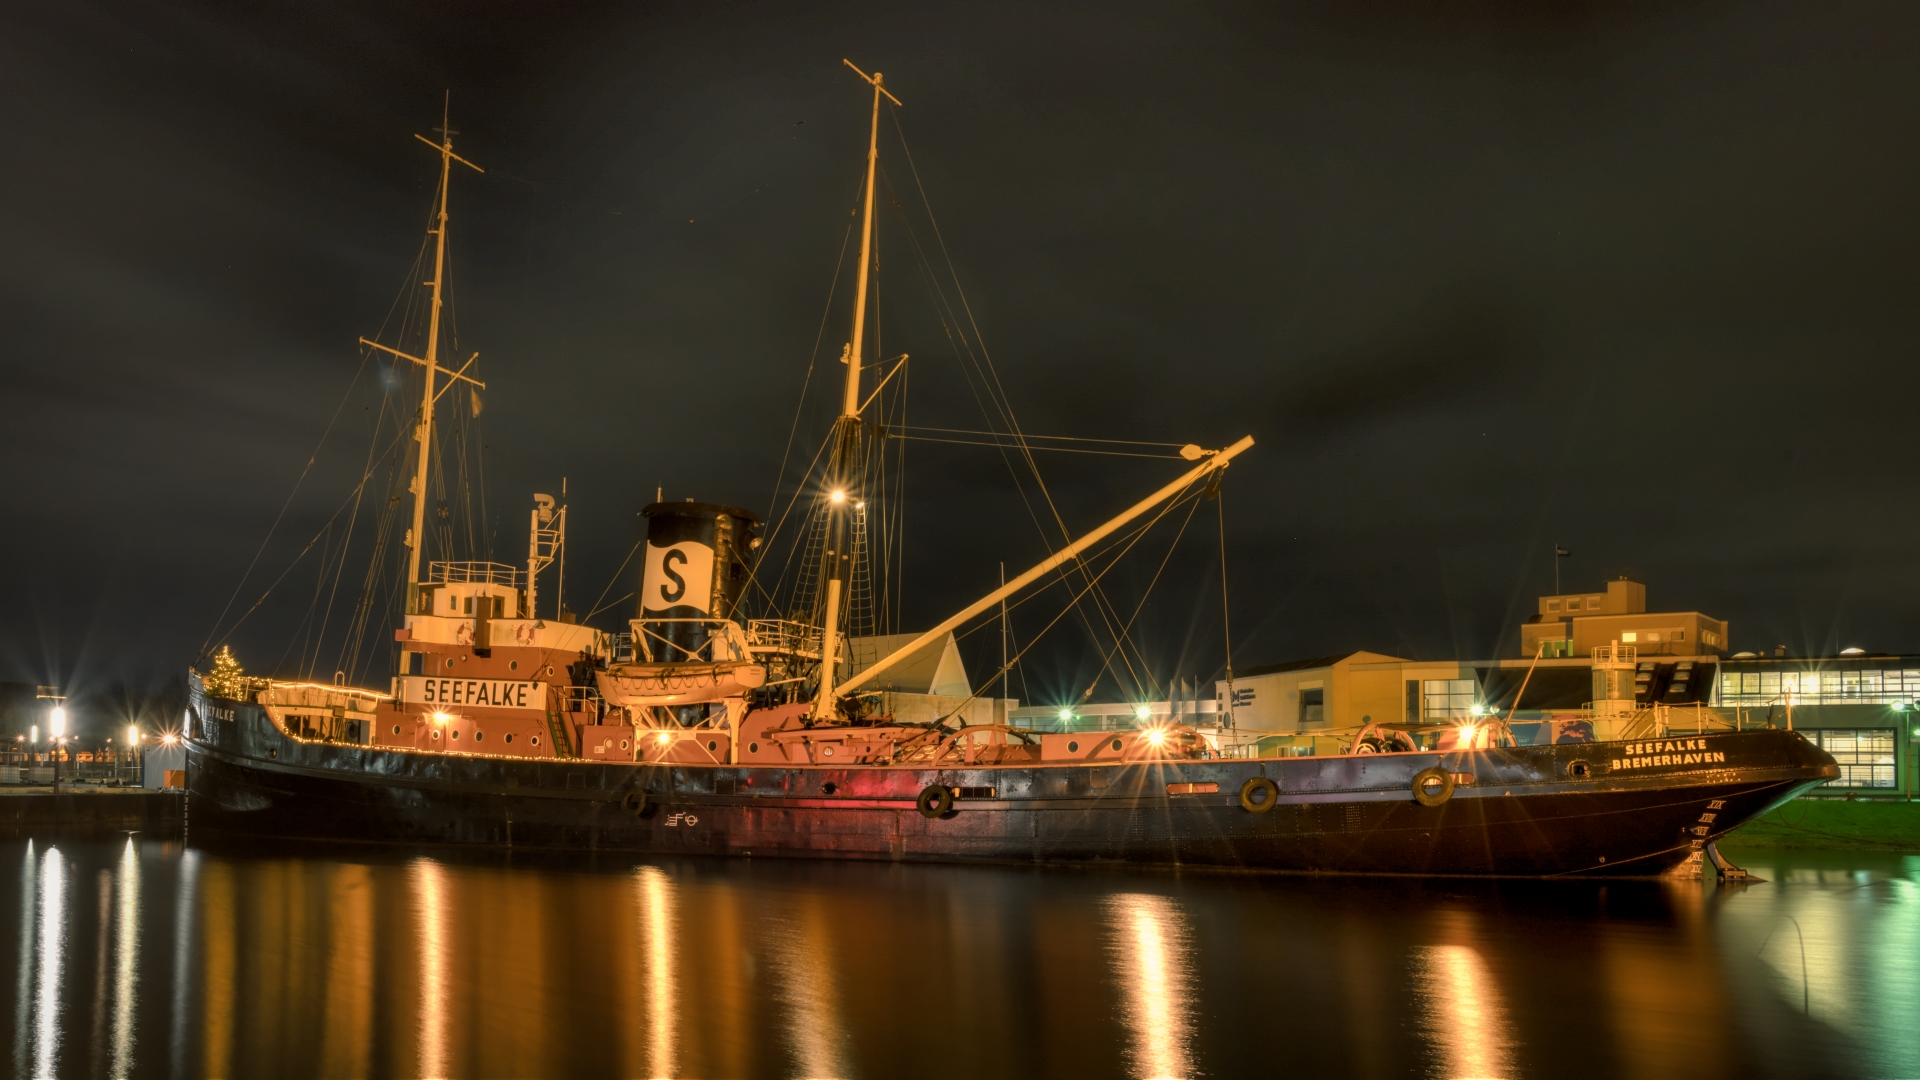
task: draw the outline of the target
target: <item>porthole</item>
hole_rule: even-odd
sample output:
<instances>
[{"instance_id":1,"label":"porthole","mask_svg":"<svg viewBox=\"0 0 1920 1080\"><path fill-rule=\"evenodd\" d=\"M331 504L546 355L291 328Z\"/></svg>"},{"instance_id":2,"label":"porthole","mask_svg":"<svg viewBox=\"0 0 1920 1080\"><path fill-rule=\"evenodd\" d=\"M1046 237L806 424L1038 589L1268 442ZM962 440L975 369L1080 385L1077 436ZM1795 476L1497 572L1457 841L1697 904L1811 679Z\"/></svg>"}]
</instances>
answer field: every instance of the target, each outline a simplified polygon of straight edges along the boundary
<instances>
[{"instance_id":1,"label":"porthole","mask_svg":"<svg viewBox=\"0 0 1920 1080\"><path fill-rule=\"evenodd\" d=\"M834 756L834 751L833 747L829 746L824 748L824 756Z\"/></svg>"},{"instance_id":2,"label":"porthole","mask_svg":"<svg viewBox=\"0 0 1920 1080\"><path fill-rule=\"evenodd\" d=\"M484 732L476 731L473 737L476 742L484 739Z\"/></svg>"},{"instance_id":3,"label":"porthole","mask_svg":"<svg viewBox=\"0 0 1920 1080\"><path fill-rule=\"evenodd\" d=\"M444 666L448 668L452 668L454 664L453 658L449 657L444 661Z\"/></svg>"},{"instance_id":4,"label":"porthole","mask_svg":"<svg viewBox=\"0 0 1920 1080\"><path fill-rule=\"evenodd\" d=\"M709 740L707 744L707 749L712 752L717 750L717 741L713 740Z\"/></svg>"},{"instance_id":5,"label":"porthole","mask_svg":"<svg viewBox=\"0 0 1920 1080\"><path fill-rule=\"evenodd\" d=\"M749 744L749 753L757 753L759 749L757 741Z\"/></svg>"},{"instance_id":6,"label":"porthole","mask_svg":"<svg viewBox=\"0 0 1920 1080\"><path fill-rule=\"evenodd\" d=\"M545 669L545 674L551 677L554 673L554 668L549 664Z\"/></svg>"},{"instance_id":7,"label":"porthole","mask_svg":"<svg viewBox=\"0 0 1920 1080\"><path fill-rule=\"evenodd\" d=\"M459 737L459 732L456 730L454 730L449 732L450 739L457 740Z\"/></svg>"},{"instance_id":8,"label":"porthole","mask_svg":"<svg viewBox=\"0 0 1920 1080\"><path fill-rule=\"evenodd\" d=\"M441 737L440 731L434 730L431 734L431 739L434 741L438 741Z\"/></svg>"},{"instance_id":9,"label":"porthole","mask_svg":"<svg viewBox=\"0 0 1920 1080\"><path fill-rule=\"evenodd\" d=\"M396 735L400 734L401 730L400 725L396 724L392 726L392 733Z\"/></svg>"},{"instance_id":10,"label":"porthole","mask_svg":"<svg viewBox=\"0 0 1920 1080\"><path fill-rule=\"evenodd\" d=\"M514 737L512 733L509 733L504 736L504 742L508 744L512 743Z\"/></svg>"},{"instance_id":11,"label":"porthole","mask_svg":"<svg viewBox=\"0 0 1920 1080\"><path fill-rule=\"evenodd\" d=\"M509 662L509 670L516 671L518 666L517 660L513 660Z\"/></svg>"},{"instance_id":12,"label":"porthole","mask_svg":"<svg viewBox=\"0 0 1920 1080\"><path fill-rule=\"evenodd\" d=\"M620 748L624 751L630 748L629 740L621 740Z\"/></svg>"},{"instance_id":13,"label":"porthole","mask_svg":"<svg viewBox=\"0 0 1920 1080\"><path fill-rule=\"evenodd\" d=\"M1069 753L1077 753L1078 749L1078 745L1077 741L1070 741L1068 744L1068 749Z\"/></svg>"},{"instance_id":14,"label":"porthole","mask_svg":"<svg viewBox=\"0 0 1920 1080\"><path fill-rule=\"evenodd\" d=\"M1122 741L1117 738L1112 741L1111 746L1113 750L1118 751L1122 749Z\"/></svg>"},{"instance_id":15,"label":"porthole","mask_svg":"<svg viewBox=\"0 0 1920 1080\"><path fill-rule=\"evenodd\" d=\"M530 737L530 744L537 747L540 743L540 738L537 734Z\"/></svg>"}]
</instances>

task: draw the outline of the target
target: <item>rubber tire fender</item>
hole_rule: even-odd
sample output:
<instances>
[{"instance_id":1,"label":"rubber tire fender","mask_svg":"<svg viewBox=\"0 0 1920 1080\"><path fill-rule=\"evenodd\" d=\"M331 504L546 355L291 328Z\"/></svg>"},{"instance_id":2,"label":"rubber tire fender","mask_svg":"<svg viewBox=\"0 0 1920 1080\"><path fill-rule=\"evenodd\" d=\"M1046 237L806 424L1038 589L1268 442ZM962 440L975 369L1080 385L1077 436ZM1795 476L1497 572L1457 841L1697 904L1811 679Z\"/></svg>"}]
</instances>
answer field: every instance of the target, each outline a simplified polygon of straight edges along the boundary
<instances>
[{"instance_id":1,"label":"rubber tire fender","mask_svg":"<svg viewBox=\"0 0 1920 1080\"><path fill-rule=\"evenodd\" d=\"M1272 780L1264 776L1253 776L1243 783L1239 795L1240 803L1244 810L1256 814L1262 814L1270 811L1277 805L1279 790L1277 784ZM1265 792L1264 801L1255 801L1253 797L1255 792Z\"/></svg>"},{"instance_id":2,"label":"rubber tire fender","mask_svg":"<svg viewBox=\"0 0 1920 1080\"><path fill-rule=\"evenodd\" d=\"M645 790L637 787L628 790L622 797L619 805L632 816L638 818L645 814L648 804L648 797Z\"/></svg>"},{"instance_id":3,"label":"rubber tire fender","mask_svg":"<svg viewBox=\"0 0 1920 1080\"><path fill-rule=\"evenodd\" d=\"M1429 767L1418 772L1413 776L1411 786L1414 800L1424 807L1438 807L1447 802L1454 792L1455 782L1451 774L1437 767ZM1428 791L1428 782L1437 779L1441 785L1437 790Z\"/></svg>"},{"instance_id":4,"label":"rubber tire fender","mask_svg":"<svg viewBox=\"0 0 1920 1080\"><path fill-rule=\"evenodd\" d=\"M952 788L938 783L926 787L919 794L916 801L916 806L920 814L929 819L941 818L951 811L954 803L954 793Z\"/></svg>"}]
</instances>

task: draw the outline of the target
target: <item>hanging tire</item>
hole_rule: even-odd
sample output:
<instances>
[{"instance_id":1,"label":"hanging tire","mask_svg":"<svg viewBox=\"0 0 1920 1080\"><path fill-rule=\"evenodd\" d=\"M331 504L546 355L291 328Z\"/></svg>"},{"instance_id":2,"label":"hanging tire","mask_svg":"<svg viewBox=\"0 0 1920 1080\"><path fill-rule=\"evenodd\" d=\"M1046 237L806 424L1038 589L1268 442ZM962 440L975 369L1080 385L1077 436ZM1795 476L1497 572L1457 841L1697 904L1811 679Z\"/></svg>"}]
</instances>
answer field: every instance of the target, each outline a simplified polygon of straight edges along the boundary
<instances>
[{"instance_id":1,"label":"hanging tire","mask_svg":"<svg viewBox=\"0 0 1920 1080\"><path fill-rule=\"evenodd\" d=\"M924 788L916 800L917 809L925 818L934 819L942 817L952 810L954 799L953 789L944 785L935 784Z\"/></svg>"},{"instance_id":2,"label":"hanging tire","mask_svg":"<svg viewBox=\"0 0 1920 1080\"><path fill-rule=\"evenodd\" d=\"M1271 811L1278 803L1278 786L1270 779L1263 776L1256 776L1248 779L1241 787L1239 797L1242 808L1251 813L1262 814Z\"/></svg>"},{"instance_id":3,"label":"hanging tire","mask_svg":"<svg viewBox=\"0 0 1920 1080\"><path fill-rule=\"evenodd\" d=\"M1455 783L1451 774L1437 767L1431 767L1414 774L1411 787L1414 799L1421 805L1429 807L1437 807L1448 801L1454 792Z\"/></svg>"},{"instance_id":4,"label":"hanging tire","mask_svg":"<svg viewBox=\"0 0 1920 1080\"><path fill-rule=\"evenodd\" d=\"M636 818L642 816L646 812L648 801L646 792L638 787L628 790L622 797L620 802L621 808Z\"/></svg>"}]
</instances>

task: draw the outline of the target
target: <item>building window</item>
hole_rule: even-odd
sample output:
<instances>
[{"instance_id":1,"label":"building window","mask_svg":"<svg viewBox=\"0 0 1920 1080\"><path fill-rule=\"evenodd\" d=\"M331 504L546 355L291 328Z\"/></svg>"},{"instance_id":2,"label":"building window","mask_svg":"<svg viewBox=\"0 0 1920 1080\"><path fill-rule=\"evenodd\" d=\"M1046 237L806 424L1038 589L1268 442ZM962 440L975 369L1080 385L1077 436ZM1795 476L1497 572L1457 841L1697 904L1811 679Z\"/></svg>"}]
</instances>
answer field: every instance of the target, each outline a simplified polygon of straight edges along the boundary
<instances>
[{"instance_id":1,"label":"building window","mask_svg":"<svg viewBox=\"0 0 1920 1080\"><path fill-rule=\"evenodd\" d=\"M1313 688L1300 690L1300 724L1317 724L1325 722L1325 688Z\"/></svg>"},{"instance_id":2,"label":"building window","mask_svg":"<svg viewBox=\"0 0 1920 1080\"><path fill-rule=\"evenodd\" d=\"M1817 745L1835 758L1840 767L1841 777L1825 785L1829 787L1893 789L1896 785L1895 745L1897 733L1895 729L1803 729L1804 733L1814 736Z\"/></svg>"},{"instance_id":3,"label":"building window","mask_svg":"<svg viewBox=\"0 0 1920 1080\"><path fill-rule=\"evenodd\" d=\"M502 618L504 614L504 597L494 597L492 601L492 617L497 618Z\"/></svg>"},{"instance_id":4,"label":"building window","mask_svg":"<svg viewBox=\"0 0 1920 1080\"><path fill-rule=\"evenodd\" d=\"M1561 602L1558 600L1549 600L1545 608L1549 611L1558 611L1561 607Z\"/></svg>"},{"instance_id":5,"label":"building window","mask_svg":"<svg viewBox=\"0 0 1920 1080\"><path fill-rule=\"evenodd\" d=\"M1426 720L1462 719L1471 717L1475 699L1476 684L1474 679L1456 680L1423 680L1423 705L1422 718Z\"/></svg>"},{"instance_id":6,"label":"building window","mask_svg":"<svg viewBox=\"0 0 1920 1080\"><path fill-rule=\"evenodd\" d=\"M1566 609L1569 611L1576 611L1581 609L1582 603L1580 599L1574 598L1566 601Z\"/></svg>"}]
</instances>

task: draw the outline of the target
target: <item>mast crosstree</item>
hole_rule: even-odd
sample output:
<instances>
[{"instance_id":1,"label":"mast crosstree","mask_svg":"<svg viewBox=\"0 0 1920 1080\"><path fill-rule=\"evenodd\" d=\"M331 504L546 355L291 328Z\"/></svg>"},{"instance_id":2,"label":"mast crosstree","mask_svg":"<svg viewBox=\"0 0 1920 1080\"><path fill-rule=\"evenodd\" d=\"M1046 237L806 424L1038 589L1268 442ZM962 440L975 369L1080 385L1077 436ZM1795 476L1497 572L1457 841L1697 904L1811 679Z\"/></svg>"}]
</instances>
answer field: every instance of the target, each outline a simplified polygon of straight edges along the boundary
<instances>
[{"instance_id":1,"label":"mast crosstree","mask_svg":"<svg viewBox=\"0 0 1920 1080\"><path fill-rule=\"evenodd\" d=\"M842 61L873 88L872 118L865 185L862 231L851 336L841 361L847 365L842 411L833 434L833 450L828 469L827 522L822 571L825 587L820 678L813 711L814 719L834 716L835 683L844 642L842 612L853 565L853 538L849 530L849 515L866 509L856 484L861 470L861 370L863 363L866 308L871 267L878 124L882 96L899 107L900 101L884 88L882 72L869 75L847 60Z\"/></svg>"},{"instance_id":2,"label":"mast crosstree","mask_svg":"<svg viewBox=\"0 0 1920 1080\"><path fill-rule=\"evenodd\" d=\"M362 337L359 343L391 354L424 367L423 397L413 436L418 445L415 474L408 488L412 496L412 523L404 541L409 550L406 611L414 612L421 579L420 571L434 410L438 398L457 381L464 381L484 390L486 384L465 374L479 356L477 351L456 371L437 364L442 309L451 164L457 162L483 174L485 170L453 152L451 138L456 132L449 124L448 104L443 106L443 122L436 130L442 137L438 143L416 134L415 138L439 151L443 161L434 227L428 231L435 237L434 278L424 284L432 288L427 344L424 357L417 357ZM437 375L449 376L445 385L436 390Z\"/></svg>"}]
</instances>

